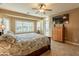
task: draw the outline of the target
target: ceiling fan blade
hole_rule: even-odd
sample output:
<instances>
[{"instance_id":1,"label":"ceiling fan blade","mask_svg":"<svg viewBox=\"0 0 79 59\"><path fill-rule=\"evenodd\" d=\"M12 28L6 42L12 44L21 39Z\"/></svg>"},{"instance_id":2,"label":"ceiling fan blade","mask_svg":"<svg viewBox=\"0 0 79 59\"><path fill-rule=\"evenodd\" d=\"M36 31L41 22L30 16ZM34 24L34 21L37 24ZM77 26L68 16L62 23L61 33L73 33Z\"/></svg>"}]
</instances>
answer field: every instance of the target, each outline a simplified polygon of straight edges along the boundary
<instances>
[{"instance_id":1,"label":"ceiling fan blade","mask_svg":"<svg viewBox=\"0 0 79 59\"><path fill-rule=\"evenodd\" d=\"M44 9L47 11L52 11L52 9Z\"/></svg>"},{"instance_id":2,"label":"ceiling fan blade","mask_svg":"<svg viewBox=\"0 0 79 59\"><path fill-rule=\"evenodd\" d=\"M38 10L38 8L31 8L34 10Z\"/></svg>"}]
</instances>

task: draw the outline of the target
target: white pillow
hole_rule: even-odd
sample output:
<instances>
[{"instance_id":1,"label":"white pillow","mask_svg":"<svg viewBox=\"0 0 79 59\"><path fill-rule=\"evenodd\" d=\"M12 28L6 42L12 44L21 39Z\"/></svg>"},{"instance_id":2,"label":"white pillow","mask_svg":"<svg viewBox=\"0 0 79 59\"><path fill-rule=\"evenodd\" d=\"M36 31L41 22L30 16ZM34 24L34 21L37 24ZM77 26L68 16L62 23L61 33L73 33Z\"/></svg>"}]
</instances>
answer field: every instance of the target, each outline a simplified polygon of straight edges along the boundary
<instances>
[{"instance_id":1,"label":"white pillow","mask_svg":"<svg viewBox=\"0 0 79 59\"><path fill-rule=\"evenodd\" d=\"M15 37L15 36L14 32L10 31L6 31L8 32L6 34L10 35L14 37Z\"/></svg>"}]
</instances>

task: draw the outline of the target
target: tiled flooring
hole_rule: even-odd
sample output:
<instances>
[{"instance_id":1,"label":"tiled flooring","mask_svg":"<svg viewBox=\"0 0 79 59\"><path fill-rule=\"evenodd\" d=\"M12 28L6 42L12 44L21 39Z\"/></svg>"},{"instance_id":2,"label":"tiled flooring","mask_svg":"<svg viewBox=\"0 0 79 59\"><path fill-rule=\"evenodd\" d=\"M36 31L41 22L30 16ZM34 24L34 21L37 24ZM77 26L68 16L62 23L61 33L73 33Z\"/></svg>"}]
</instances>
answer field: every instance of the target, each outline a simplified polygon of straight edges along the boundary
<instances>
[{"instance_id":1,"label":"tiled flooring","mask_svg":"<svg viewBox=\"0 0 79 59\"><path fill-rule=\"evenodd\" d=\"M51 41L51 50L49 50L41 55L42 56L79 56L79 46L71 45L66 43L62 43L54 41Z\"/></svg>"}]
</instances>

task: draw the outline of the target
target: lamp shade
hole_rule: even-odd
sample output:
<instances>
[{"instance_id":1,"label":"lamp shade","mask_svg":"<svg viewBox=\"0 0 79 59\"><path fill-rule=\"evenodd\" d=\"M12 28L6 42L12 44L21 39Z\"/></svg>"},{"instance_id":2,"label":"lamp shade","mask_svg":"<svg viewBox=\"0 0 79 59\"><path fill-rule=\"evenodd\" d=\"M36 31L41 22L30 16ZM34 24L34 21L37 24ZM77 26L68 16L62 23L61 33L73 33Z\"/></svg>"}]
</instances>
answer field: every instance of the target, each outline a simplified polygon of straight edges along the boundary
<instances>
[{"instance_id":1,"label":"lamp shade","mask_svg":"<svg viewBox=\"0 0 79 59\"><path fill-rule=\"evenodd\" d=\"M1 30L5 29L5 25L1 24L0 25L0 30Z\"/></svg>"},{"instance_id":2,"label":"lamp shade","mask_svg":"<svg viewBox=\"0 0 79 59\"><path fill-rule=\"evenodd\" d=\"M4 30L5 29L5 25L2 25L2 29Z\"/></svg>"}]
</instances>

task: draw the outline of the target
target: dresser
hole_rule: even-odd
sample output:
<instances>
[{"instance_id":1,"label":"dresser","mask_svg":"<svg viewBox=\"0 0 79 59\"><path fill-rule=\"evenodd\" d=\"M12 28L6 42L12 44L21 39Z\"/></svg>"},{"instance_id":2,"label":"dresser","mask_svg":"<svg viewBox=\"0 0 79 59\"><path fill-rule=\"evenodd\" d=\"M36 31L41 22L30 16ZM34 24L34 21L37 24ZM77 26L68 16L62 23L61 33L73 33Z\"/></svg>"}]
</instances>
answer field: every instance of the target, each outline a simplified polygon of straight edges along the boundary
<instances>
[{"instance_id":1,"label":"dresser","mask_svg":"<svg viewBox=\"0 0 79 59\"><path fill-rule=\"evenodd\" d=\"M64 41L64 28L63 24L55 24L55 26L53 28L53 40L54 40L62 42Z\"/></svg>"}]
</instances>

